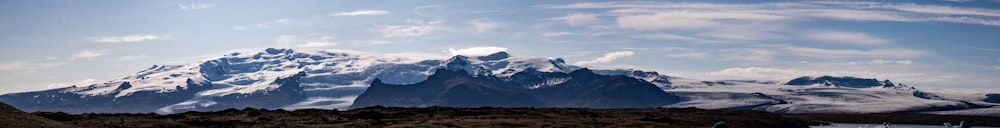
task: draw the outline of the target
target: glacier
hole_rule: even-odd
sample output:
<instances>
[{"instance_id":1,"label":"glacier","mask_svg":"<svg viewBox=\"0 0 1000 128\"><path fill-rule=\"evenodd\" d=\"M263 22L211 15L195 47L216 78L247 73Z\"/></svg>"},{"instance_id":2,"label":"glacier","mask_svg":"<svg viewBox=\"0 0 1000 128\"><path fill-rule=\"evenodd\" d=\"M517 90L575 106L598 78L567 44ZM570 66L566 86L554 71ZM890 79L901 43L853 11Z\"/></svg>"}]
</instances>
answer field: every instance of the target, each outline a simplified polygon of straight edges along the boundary
<instances>
[{"instance_id":1,"label":"glacier","mask_svg":"<svg viewBox=\"0 0 1000 128\"><path fill-rule=\"evenodd\" d=\"M233 53L184 65L156 65L126 77L93 84L78 84L70 87L39 91L5 94L0 96L0 100L26 111L63 111L73 113L98 112L144 112L173 113L189 111L208 111L228 108L257 107L272 109L294 109L313 108L346 110L357 96L366 90L372 80L377 79L384 83L400 85L417 83L426 79L437 69L460 69L473 76L492 76L511 81L518 81L518 86L525 88L537 88L559 84L566 80L557 78L538 80L523 79L513 76L519 73L546 72L568 73L586 67L567 64L562 58L543 58L514 56L504 51L482 56L469 56L457 55L449 58L431 59L417 59L384 54L344 50L298 50L274 48L269 48L255 53ZM665 92L682 97L681 102L663 107L694 107L710 109L740 109L787 113L867 113L912 112L944 114L981 115L1000 115L1000 103L990 102L1000 97L1000 89L984 89L957 91L949 90L920 89L902 84L863 78L822 76L798 78L786 81L732 80L706 81L663 75L656 72L631 69L592 69L594 73L605 75L623 75L652 83Z\"/></svg>"}]
</instances>

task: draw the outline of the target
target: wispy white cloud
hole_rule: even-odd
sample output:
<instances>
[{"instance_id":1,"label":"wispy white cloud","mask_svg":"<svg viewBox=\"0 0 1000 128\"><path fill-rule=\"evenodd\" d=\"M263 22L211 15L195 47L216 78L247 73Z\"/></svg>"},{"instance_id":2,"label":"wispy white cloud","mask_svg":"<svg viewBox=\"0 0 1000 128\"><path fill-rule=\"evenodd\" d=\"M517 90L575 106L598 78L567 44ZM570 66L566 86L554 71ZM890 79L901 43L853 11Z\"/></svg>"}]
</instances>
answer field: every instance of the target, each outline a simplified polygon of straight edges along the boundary
<instances>
[{"instance_id":1,"label":"wispy white cloud","mask_svg":"<svg viewBox=\"0 0 1000 128\"><path fill-rule=\"evenodd\" d=\"M196 2L198 3L183 4L179 4L178 6L180 10L185 11L197 10L206 9L214 6L214 5L202 3L200 2Z\"/></svg>"},{"instance_id":2,"label":"wispy white cloud","mask_svg":"<svg viewBox=\"0 0 1000 128\"><path fill-rule=\"evenodd\" d=\"M953 15L979 16L1000 17L1000 10L992 9L971 8L965 7L960 8L958 7L931 5L906 4L905 4L898 5L889 5L890 8L897 9L902 11L920 13L930 14Z\"/></svg>"},{"instance_id":3,"label":"wispy white cloud","mask_svg":"<svg viewBox=\"0 0 1000 128\"><path fill-rule=\"evenodd\" d=\"M588 13L573 13L575 14L571 14L561 17L548 18L545 20L562 20L566 22L568 24L572 26L577 26L581 25L597 23L599 20L596 14Z\"/></svg>"},{"instance_id":4,"label":"wispy white cloud","mask_svg":"<svg viewBox=\"0 0 1000 128\"><path fill-rule=\"evenodd\" d=\"M664 11L662 12L657 12L654 14L642 14L621 16L617 18L617 25L618 27L642 30L671 29L691 29L704 28L718 26L721 24L718 20L774 20L791 19L788 17L779 15L752 13L730 12L700 12L678 11Z\"/></svg>"},{"instance_id":5,"label":"wispy white cloud","mask_svg":"<svg viewBox=\"0 0 1000 128\"><path fill-rule=\"evenodd\" d=\"M618 52L613 52L607 53L600 57L592 60L583 61L579 61L574 64L578 65L586 65L600 63L605 63L613 61L622 58L630 57L635 54L635 52L629 51L616 51Z\"/></svg>"},{"instance_id":6,"label":"wispy white cloud","mask_svg":"<svg viewBox=\"0 0 1000 128\"><path fill-rule=\"evenodd\" d=\"M482 46L480 47L472 47L460 49L456 49L452 48L447 50L451 55L455 55L476 56L483 56L507 50L507 48L494 46Z\"/></svg>"},{"instance_id":7,"label":"wispy white cloud","mask_svg":"<svg viewBox=\"0 0 1000 128\"><path fill-rule=\"evenodd\" d=\"M292 35L281 35L274 41L280 44L290 44L296 41L296 36Z\"/></svg>"},{"instance_id":8,"label":"wispy white cloud","mask_svg":"<svg viewBox=\"0 0 1000 128\"><path fill-rule=\"evenodd\" d=\"M282 19L271 20L273 21L262 22L258 22L256 25L256 27L260 29L266 28L270 28L273 26L271 25L282 24L291 24L292 22L292 20L287 18L280 18Z\"/></svg>"},{"instance_id":9,"label":"wispy white cloud","mask_svg":"<svg viewBox=\"0 0 1000 128\"><path fill-rule=\"evenodd\" d=\"M89 50L83 50L71 56L71 60L81 59L85 59L97 57L105 55L105 52L101 51Z\"/></svg>"},{"instance_id":10,"label":"wispy white cloud","mask_svg":"<svg viewBox=\"0 0 1000 128\"><path fill-rule=\"evenodd\" d=\"M789 31L796 31L792 28L787 27L788 23L776 21L748 21L750 22L730 23L713 27L703 32L697 33L696 35L704 37L696 43L744 43L759 40L765 40L782 39L786 38L787 33L792 33ZM713 38L715 40L705 40ZM704 38L705 37L712 37L710 38Z\"/></svg>"},{"instance_id":11,"label":"wispy white cloud","mask_svg":"<svg viewBox=\"0 0 1000 128\"><path fill-rule=\"evenodd\" d=\"M396 41L380 40L367 40L365 41L357 41L362 44L375 45L380 45L387 44L400 43Z\"/></svg>"},{"instance_id":12,"label":"wispy white cloud","mask_svg":"<svg viewBox=\"0 0 1000 128\"><path fill-rule=\"evenodd\" d=\"M669 54L667 55L668 57L681 58L701 59L705 58L709 55L707 53L703 52L690 52L688 53L683 53Z\"/></svg>"},{"instance_id":13,"label":"wispy white cloud","mask_svg":"<svg viewBox=\"0 0 1000 128\"><path fill-rule=\"evenodd\" d=\"M302 44L296 45L296 46L300 47L315 48L322 47L333 46L338 44L340 43L334 42L329 42L315 41L313 42L306 42Z\"/></svg>"},{"instance_id":14,"label":"wispy white cloud","mask_svg":"<svg viewBox=\"0 0 1000 128\"><path fill-rule=\"evenodd\" d=\"M742 50L735 50L735 51L724 58L722 59L729 60L741 61L752 62L765 62L772 61L777 53L777 52L771 50L763 49L746 49Z\"/></svg>"},{"instance_id":15,"label":"wispy white cloud","mask_svg":"<svg viewBox=\"0 0 1000 128\"><path fill-rule=\"evenodd\" d=\"M144 59L148 58L148 55L144 54L141 54L137 55L129 55L123 56L115 60L119 61L123 61L134 60Z\"/></svg>"},{"instance_id":16,"label":"wispy white cloud","mask_svg":"<svg viewBox=\"0 0 1000 128\"><path fill-rule=\"evenodd\" d=\"M48 84L48 89L59 88L74 86L74 85L81 86L85 86L95 84L97 81L95 79L91 79L90 78L79 81L72 82L54 83Z\"/></svg>"},{"instance_id":17,"label":"wispy white cloud","mask_svg":"<svg viewBox=\"0 0 1000 128\"><path fill-rule=\"evenodd\" d=\"M670 40L675 40L690 41L697 40L697 38L686 36L671 34L662 33L659 33L655 34L650 34L636 35L636 37L641 38L651 39Z\"/></svg>"},{"instance_id":18,"label":"wispy white cloud","mask_svg":"<svg viewBox=\"0 0 1000 128\"><path fill-rule=\"evenodd\" d=\"M245 27L241 26L233 26L234 31L235 30L237 30L241 31L247 29Z\"/></svg>"},{"instance_id":19,"label":"wispy white cloud","mask_svg":"<svg viewBox=\"0 0 1000 128\"><path fill-rule=\"evenodd\" d=\"M503 23L499 22L492 21L488 19L484 19L480 18L479 19L475 19L467 21L467 24L471 25L472 27L471 29L476 32L482 33L490 30L498 28L504 25Z\"/></svg>"},{"instance_id":20,"label":"wispy white cloud","mask_svg":"<svg viewBox=\"0 0 1000 128\"><path fill-rule=\"evenodd\" d=\"M1000 70L1000 65L996 66L995 66L992 68L999 70ZM999 59L995 61L998 62L996 63L1000 64L1000 59ZM998 2L1000 2L999 0Z\"/></svg>"},{"instance_id":21,"label":"wispy white cloud","mask_svg":"<svg viewBox=\"0 0 1000 128\"><path fill-rule=\"evenodd\" d=\"M913 58L930 55L931 53L925 51L909 49L897 48L880 49L864 50L842 49L826 49L814 48L791 46L786 46L781 48L781 49L791 53L794 55L807 57L826 58L858 57L879 58Z\"/></svg>"},{"instance_id":22,"label":"wispy white cloud","mask_svg":"<svg viewBox=\"0 0 1000 128\"><path fill-rule=\"evenodd\" d=\"M428 25L378 25L371 31L382 34L385 37L412 37L421 36L429 34L436 29L434 26Z\"/></svg>"},{"instance_id":23,"label":"wispy white cloud","mask_svg":"<svg viewBox=\"0 0 1000 128\"><path fill-rule=\"evenodd\" d=\"M331 14L329 15L334 16L367 16L380 15L389 14L389 12L388 11L378 10L357 10L353 11L347 12L342 12Z\"/></svg>"},{"instance_id":24,"label":"wispy white cloud","mask_svg":"<svg viewBox=\"0 0 1000 128\"><path fill-rule=\"evenodd\" d=\"M576 33L568 32L545 32L547 33L542 33L542 36L545 37L554 37L563 36L572 35Z\"/></svg>"},{"instance_id":25,"label":"wispy white cloud","mask_svg":"<svg viewBox=\"0 0 1000 128\"><path fill-rule=\"evenodd\" d=\"M111 43L121 43L136 42L147 41L163 39L170 37L168 36L163 36L147 34L136 34L132 35L119 36L97 37L93 37L87 38L90 40L94 42Z\"/></svg>"},{"instance_id":26,"label":"wispy white cloud","mask_svg":"<svg viewBox=\"0 0 1000 128\"><path fill-rule=\"evenodd\" d=\"M928 5L908 3L898 4L891 3L865 2L817 1L807 1L803 2L789 2L745 4L711 3L681 2L612 2L580 3L565 5L544 5L539 7L550 9L609 9L604 15L618 16L618 26L626 28L639 29L669 29L698 28L723 23L724 20L766 20L799 21L811 19L825 19L855 21L882 21L905 22L944 22L1000 26L1000 9L975 8L938 5ZM641 24L646 21L663 21L661 22L645 22L649 24Z\"/></svg>"},{"instance_id":27,"label":"wispy white cloud","mask_svg":"<svg viewBox=\"0 0 1000 128\"><path fill-rule=\"evenodd\" d=\"M275 41L277 44L285 46L290 46L306 48L315 48L333 46L340 44L339 42L330 41L334 38L331 36L322 35L316 34L310 34L304 35L299 36L293 35L282 35L276 38Z\"/></svg>"},{"instance_id":28,"label":"wispy white cloud","mask_svg":"<svg viewBox=\"0 0 1000 128\"><path fill-rule=\"evenodd\" d=\"M42 69L60 66L65 65L68 63L62 62L42 62L34 61L36 62L28 61L11 61L13 62L8 62L0 63L0 71L6 71L33 70Z\"/></svg>"},{"instance_id":29,"label":"wispy white cloud","mask_svg":"<svg viewBox=\"0 0 1000 128\"><path fill-rule=\"evenodd\" d=\"M966 2L970 2L972 0L943 0L945 1L954 2L958 2L962 3Z\"/></svg>"},{"instance_id":30,"label":"wispy white cloud","mask_svg":"<svg viewBox=\"0 0 1000 128\"><path fill-rule=\"evenodd\" d=\"M20 61L15 61L17 62L12 62L0 63L0 71L7 71L24 69L28 67L29 65L29 63L28 62Z\"/></svg>"},{"instance_id":31,"label":"wispy white cloud","mask_svg":"<svg viewBox=\"0 0 1000 128\"><path fill-rule=\"evenodd\" d=\"M888 60L880 59L876 59L869 62L867 63L870 64L877 65L894 64L899 64L906 65L913 64L913 61L911 60Z\"/></svg>"},{"instance_id":32,"label":"wispy white cloud","mask_svg":"<svg viewBox=\"0 0 1000 128\"><path fill-rule=\"evenodd\" d=\"M826 42L835 43L840 43L862 45L881 45L886 44L890 41L888 40L872 36L864 33L856 32L832 31L818 31L814 32L810 32L801 36L808 39Z\"/></svg>"}]
</instances>

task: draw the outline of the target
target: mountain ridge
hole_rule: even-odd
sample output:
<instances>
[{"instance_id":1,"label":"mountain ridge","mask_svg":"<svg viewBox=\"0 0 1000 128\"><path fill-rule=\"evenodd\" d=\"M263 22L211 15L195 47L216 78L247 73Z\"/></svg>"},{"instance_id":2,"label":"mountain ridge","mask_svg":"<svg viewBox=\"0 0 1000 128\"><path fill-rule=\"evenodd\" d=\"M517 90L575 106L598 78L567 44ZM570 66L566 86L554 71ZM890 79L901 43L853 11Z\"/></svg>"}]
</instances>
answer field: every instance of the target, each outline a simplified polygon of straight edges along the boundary
<instances>
[{"instance_id":1,"label":"mountain ridge","mask_svg":"<svg viewBox=\"0 0 1000 128\"><path fill-rule=\"evenodd\" d=\"M584 68L567 74L563 73L554 74L564 74L568 77L562 82L554 85L536 88L512 87L516 82L504 81L496 77L486 76L474 76L466 74L461 70L439 69L426 80L415 84L399 85L384 84L379 80L373 81L369 89L360 95L353 104L351 108L358 108L377 105L396 107L420 107L439 106L462 107L481 107L485 106L500 107L571 107L594 108L651 108L663 106L678 102L679 98L664 92L651 83L622 75L611 76L594 74L591 70ZM540 76L534 79L545 79Z\"/></svg>"},{"instance_id":2,"label":"mountain ridge","mask_svg":"<svg viewBox=\"0 0 1000 128\"><path fill-rule=\"evenodd\" d=\"M174 113L188 111L209 111L229 107L246 107L300 109L304 108L349 109L356 99L377 79L379 83L396 85L420 83L439 69L462 71L473 78L494 77L484 82L505 83L502 89L511 88L538 89L551 87L573 80L569 76L575 71L585 69L600 75L621 75L655 85L656 89L642 89L659 91L678 96L681 102L663 107L736 108L787 113L817 113L898 112L948 106L969 106L965 102L978 106L989 106L985 108L960 107L932 112L975 114L964 110L991 113L1000 113L999 103L993 102L996 96L986 95L999 93L986 90L970 92L950 93L934 90L923 90L892 82L866 78L842 77L810 77L781 82L747 80L713 81L703 81L663 75L656 72L630 69L593 69L567 64L560 58L538 58L514 56L504 51L482 56L470 56L458 55L445 59L419 59L352 51L331 51L301 50L269 48L259 52L226 54L221 57L184 65L155 65L130 76L101 83L83 84L47 90L0 95L0 100L26 111L62 111L72 113L101 112L141 112ZM902 104L895 106L876 109L865 108L861 111L853 111L854 107L830 104L834 101L847 101L861 105ZM241 100L268 95L282 94L291 100L263 100L258 103L245 103ZM456 89L475 90L479 86L462 86ZM293 91L280 91L289 88Z\"/></svg>"}]
</instances>

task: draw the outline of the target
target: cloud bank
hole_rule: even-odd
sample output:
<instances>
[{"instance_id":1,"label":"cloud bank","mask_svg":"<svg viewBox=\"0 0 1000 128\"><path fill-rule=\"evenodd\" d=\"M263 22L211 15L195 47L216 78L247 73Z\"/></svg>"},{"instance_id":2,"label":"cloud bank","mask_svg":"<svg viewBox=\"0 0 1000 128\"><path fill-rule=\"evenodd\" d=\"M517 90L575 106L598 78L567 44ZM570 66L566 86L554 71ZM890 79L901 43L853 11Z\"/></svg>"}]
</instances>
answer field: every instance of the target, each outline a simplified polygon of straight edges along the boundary
<instances>
[{"instance_id":1,"label":"cloud bank","mask_svg":"<svg viewBox=\"0 0 1000 128\"><path fill-rule=\"evenodd\" d=\"M88 39L94 42L109 43L123 43L138 42L156 40L163 39L168 36L164 36L145 34L136 34L134 35L119 36L97 37L91 37Z\"/></svg>"},{"instance_id":2,"label":"cloud bank","mask_svg":"<svg viewBox=\"0 0 1000 128\"><path fill-rule=\"evenodd\" d=\"M380 15L389 14L389 12L388 11L378 10L356 10L354 11L346 12L342 12L331 14L331 16L369 16Z\"/></svg>"},{"instance_id":3,"label":"cloud bank","mask_svg":"<svg viewBox=\"0 0 1000 128\"><path fill-rule=\"evenodd\" d=\"M454 55L475 56L483 56L507 50L507 48L494 46L484 46L482 47L472 47L461 49L448 49L449 54Z\"/></svg>"},{"instance_id":4,"label":"cloud bank","mask_svg":"<svg viewBox=\"0 0 1000 128\"><path fill-rule=\"evenodd\" d=\"M635 54L635 52L629 51L619 51L615 52L605 53L602 57L596 58L592 60L583 61L579 61L574 64L578 65L586 65L600 63L605 63L613 61L621 58L625 58L630 57Z\"/></svg>"}]
</instances>

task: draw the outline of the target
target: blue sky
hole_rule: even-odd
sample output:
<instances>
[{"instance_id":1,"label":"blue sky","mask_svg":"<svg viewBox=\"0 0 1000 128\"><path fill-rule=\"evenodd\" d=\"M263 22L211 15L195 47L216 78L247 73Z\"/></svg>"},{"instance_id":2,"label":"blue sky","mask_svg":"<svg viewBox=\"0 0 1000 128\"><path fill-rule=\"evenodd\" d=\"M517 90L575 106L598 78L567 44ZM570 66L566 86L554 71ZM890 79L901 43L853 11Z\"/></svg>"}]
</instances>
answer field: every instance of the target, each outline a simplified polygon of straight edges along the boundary
<instances>
[{"instance_id":1,"label":"blue sky","mask_svg":"<svg viewBox=\"0 0 1000 128\"><path fill-rule=\"evenodd\" d=\"M799 76L816 75L853 76L886 79L923 88L1000 88L1000 20L1000 1L976 0L916 1L766 1L751 3L740 1L625 1L618 2L592 1L317 1L192 1L176 0L164 1L142 0L98 1L59 0L46 1L25 0L0 1L0 72L0 93L41 90L70 83L94 81L98 82L126 76L155 64L186 64L236 51L254 52L269 47L301 49L342 49L390 54L403 53L417 57L449 56L455 51L504 49L515 56L548 57L561 57L572 63L596 67L631 68L656 71L673 76L708 80L735 79L786 80Z\"/></svg>"}]
</instances>

